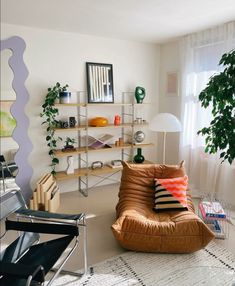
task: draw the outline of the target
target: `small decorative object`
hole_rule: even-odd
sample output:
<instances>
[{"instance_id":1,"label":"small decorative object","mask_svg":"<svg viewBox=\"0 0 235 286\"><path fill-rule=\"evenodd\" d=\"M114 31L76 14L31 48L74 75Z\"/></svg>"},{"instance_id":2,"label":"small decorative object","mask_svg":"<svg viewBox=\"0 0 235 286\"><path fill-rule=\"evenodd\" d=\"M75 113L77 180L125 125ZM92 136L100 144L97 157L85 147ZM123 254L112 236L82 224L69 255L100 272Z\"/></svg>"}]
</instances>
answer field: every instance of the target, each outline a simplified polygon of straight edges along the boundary
<instances>
[{"instance_id":1,"label":"small decorative object","mask_svg":"<svg viewBox=\"0 0 235 286\"><path fill-rule=\"evenodd\" d=\"M90 126L97 127L103 127L107 126L108 122L108 119L104 117L96 117L92 119L91 119L89 123Z\"/></svg>"},{"instance_id":2,"label":"small decorative object","mask_svg":"<svg viewBox=\"0 0 235 286\"><path fill-rule=\"evenodd\" d=\"M72 128L76 126L76 121L75 117L69 117L69 127L73 127Z\"/></svg>"},{"instance_id":3,"label":"small decorative object","mask_svg":"<svg viewBox=\"0 0 235 286\"><path fill-rule=\"evenodd\" d=\"M135 96L137 103L143 103L143 99L145 98L145 88L138 86L137 86L135 90Z\"/></svg>"},{"instance_id":4,"label":"small decorative object","mask_svg":"<svg viewBox=\"0 0 235 286\"><path fill-rule=\"evenodd\" d=\"M119 145L119 140L115 141L115 146L118 147Z\"/></svg>"},{"instance_id":5,"label":"small decorative object","mask_svg":"<svg viewBox=\"0 0 235 286\"><path fill-rule=\"evenodd\" d=\"M108 164L109 167L114 168L122 168L122 160L112 160L110 164Z\"/></svg>"},{"instance_id":6,"label":"small decorative object","mask_svg":"<svg viewBox=\"0 0 235 286\"><path fill-rule=\"evenodd\" d=\"M133 158L135 163L143 163L145 159L143 155L142 154L142 149L141 148L137 148L137 154L133 157L135 158Z\"/></svg>"},{"instance_id":7,"label":"small decorative object","mask_svg":"<svg viewBox=\"0 0 235 286\"><path fill-rule=\"evenodd\" d=\"M59 100L61 104L68 103L70 103L71 96L71 92L67 91L63 91L59 93Z\"/></svg>"},{"instance_id":8,"label":"small decorative object","mask_svg":"<svg viewBox=\"0 0 235 286\"><path fill-rule=\"evenodd\" d=\"M135 131L134 138L134 143L140 143L144 141L145 137L145 133L142 131L137 131L136 133Z\"/></svg>"},{"instance_id":9,"label":"small decorative object","mask_svg":"<svg viewBox=\"0 0 235 286\"><path fill-rule=\"evenodd\" d=\"M67 151L71 151L75 150L74 143L75 145L76 141L74 138L66 137L65 144L66 144L62 150L62 151L66 152Z\"/></svg>"},{"instance_id":10,"label":"small decorative object","mask_svg":"<svg viewBox=\"0 0 235 286\"><path fill-rule=\"evenodd\" d=\"M102 161L94 161L91 165L91 169L94 170L95 169L102 168L104 164L103 163Z\"/></svg>"},{"instance_id":11,"label":"small decorative object","mask_svg":"<svg viewBox=\"0 0 235 286\"><path fill-rule=\"evenodd\" d=\"M73 156L68 156L67 159L68 166L66 170L66 174L74 174L74 160Z\"/></svg>"},{"instance_id":12,"label":"small decorative object","mask_svg":"<svg viewBox=\"0 0 235 286\"><path fill-rule=\"evenodd\" d=\"M88 100L89 103L113 103L114 101L113 84L113 77L112 64L108 64L96 63L87 62L86 65L87 78Z\"/></svg>"},{"instance_id":13,"label":"small decorative object","mask_svg":"<svg viewBox=\"0 0 235 286\"><path fill-rule=\"evenodd\" d=\"M60 127L63 128L68 128L69 126L68 121L59 121Z\"/></svg>"},{"instance_id":14,"label":"small decorative object","mask_svg":"<svg viewBox=\"0 0 235 286\"><path fill-rule=\"evenodd\" d=\"M121 121L121 117L119 115L115 115L114 121L114 125L120 125Z\"/></svg>"},{"instance_id":15,"label":"small decorative object","mask_svg":"<svg viewBox=\"0 0 235 286\"><path fill-rule=\"evenodd\" d=\"M140 124L142 124L142 118L140 117L136 117L135 123Z\"/></svg>"},{"instance_id":16,"label":"small decorative object","mask_svg":"<svg viewBox=\"0 0 235 286\"><path fill-rule=\"evenodd\" d=\"M119 138L118 143L119 141L119 146L123 146L124 145L124 141L123 138Z\"/></svg>"},{"instance_id":17,"label":"small decorative object","mask_svg":"<svg viewBox=\"0 0 235 286\"><path fill-rule=\"evenodd\" d=\"M85 142L85 144L87 144L89 148L95 149L106 148L112 148L112 145L108 144L108 143L113 137L113 135L109 134L105 134L103 135L98 137L98 138L88 135L89 136L84 136Z\"/></svg>"}]
</instances>

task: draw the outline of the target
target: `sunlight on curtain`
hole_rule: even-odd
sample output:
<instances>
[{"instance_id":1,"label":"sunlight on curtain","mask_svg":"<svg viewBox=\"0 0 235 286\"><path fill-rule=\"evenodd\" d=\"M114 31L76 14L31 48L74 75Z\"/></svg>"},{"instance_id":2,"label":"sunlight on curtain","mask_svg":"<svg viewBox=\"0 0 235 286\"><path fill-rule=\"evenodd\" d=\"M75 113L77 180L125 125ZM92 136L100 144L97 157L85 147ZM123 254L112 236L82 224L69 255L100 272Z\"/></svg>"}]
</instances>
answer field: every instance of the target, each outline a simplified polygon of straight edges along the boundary
<instances>
[{"instance_id":1,"label":"sunlight on curtain","mask_svg":"<svg viewBox=\"0 0 235 286\"><path fill-rule=\"evenodd\" d=\"M197 131L203 127L208 126L211 120L211 113L209 108L205 109L201 107L198 97L199 93L205 88L211 76L221 71L221 67L218 64L223 54L235 48L235 21L221 26L184 37L181 42L181 58L182 68L181 72L182 76L181 88L182 100L182 115L181 120L183 124L183 131L181 135L180 152L180 158L186 160L187 169L194 195L210 194L222 200L226 200L231 204L235 206L235 166L234 161L232 167L227 161L220 165L219 154L213 155L205 154L204 149L205 144L204 137L197 135Z\"/></svg>"}]
</instances>

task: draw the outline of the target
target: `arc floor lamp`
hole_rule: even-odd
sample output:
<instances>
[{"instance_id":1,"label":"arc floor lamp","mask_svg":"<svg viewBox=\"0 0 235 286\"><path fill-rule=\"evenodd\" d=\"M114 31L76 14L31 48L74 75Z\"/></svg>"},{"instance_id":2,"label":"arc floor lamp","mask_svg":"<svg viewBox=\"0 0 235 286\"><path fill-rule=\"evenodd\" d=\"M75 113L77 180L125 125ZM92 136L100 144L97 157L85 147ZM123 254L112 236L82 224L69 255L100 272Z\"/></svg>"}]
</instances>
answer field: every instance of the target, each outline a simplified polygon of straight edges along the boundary
<instances>
[{"instance_id":1,"label":"arc floor lamp","mask_svg":"<svg viewBox=\"0 0 235 286\"><path fill-rule=\"evenodd\" d=\"M163 132L163 164L165 164L165 160L166 134L169 132L180 132L181 130L181 124L177 117L172 114L168 113L159 113L151 120L149 126L150 130L157 132Z\"/></svg>"}]
</instances>

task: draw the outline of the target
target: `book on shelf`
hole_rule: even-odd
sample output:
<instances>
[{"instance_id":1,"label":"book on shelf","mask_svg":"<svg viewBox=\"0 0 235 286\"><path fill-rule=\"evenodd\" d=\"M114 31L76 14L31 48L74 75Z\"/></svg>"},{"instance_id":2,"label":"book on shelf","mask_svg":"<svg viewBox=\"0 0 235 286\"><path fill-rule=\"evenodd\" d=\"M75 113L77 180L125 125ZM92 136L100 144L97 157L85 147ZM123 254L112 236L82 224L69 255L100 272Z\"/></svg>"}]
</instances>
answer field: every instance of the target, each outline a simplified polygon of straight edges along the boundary
<instances>
[{"instance_id":1,"label":"book on shelf","mask_svg":"<svg viewBox=\"0 0 235 286\"><path fill-rule=\"evenodd\" d=\"M219 202L215 202L203 201L199 203L199 208L202 215L203 219L213 218L222 219L226 219L226 214L223 208Z\"/></svg>"}]
</instances>

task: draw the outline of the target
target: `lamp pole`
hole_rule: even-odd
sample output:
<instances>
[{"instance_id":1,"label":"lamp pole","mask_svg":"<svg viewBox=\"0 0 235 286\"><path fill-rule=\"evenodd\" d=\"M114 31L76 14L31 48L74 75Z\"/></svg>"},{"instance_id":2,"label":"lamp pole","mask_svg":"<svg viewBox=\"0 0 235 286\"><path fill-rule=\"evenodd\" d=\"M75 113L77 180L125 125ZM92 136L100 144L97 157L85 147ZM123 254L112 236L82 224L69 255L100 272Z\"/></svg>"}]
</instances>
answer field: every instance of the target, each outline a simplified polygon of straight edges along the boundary
<instances>
[{"instance_id":1,"label":"lamp pole","mask_svg":"<svg viewBox=\"0 0 235 286\"><path fill-rule=\"evenodd\" d=\"M166 132L163 132L163 164L165 164L165 149L166 145L165 147L166 143Z\"/></svg>"}]
</instances>

